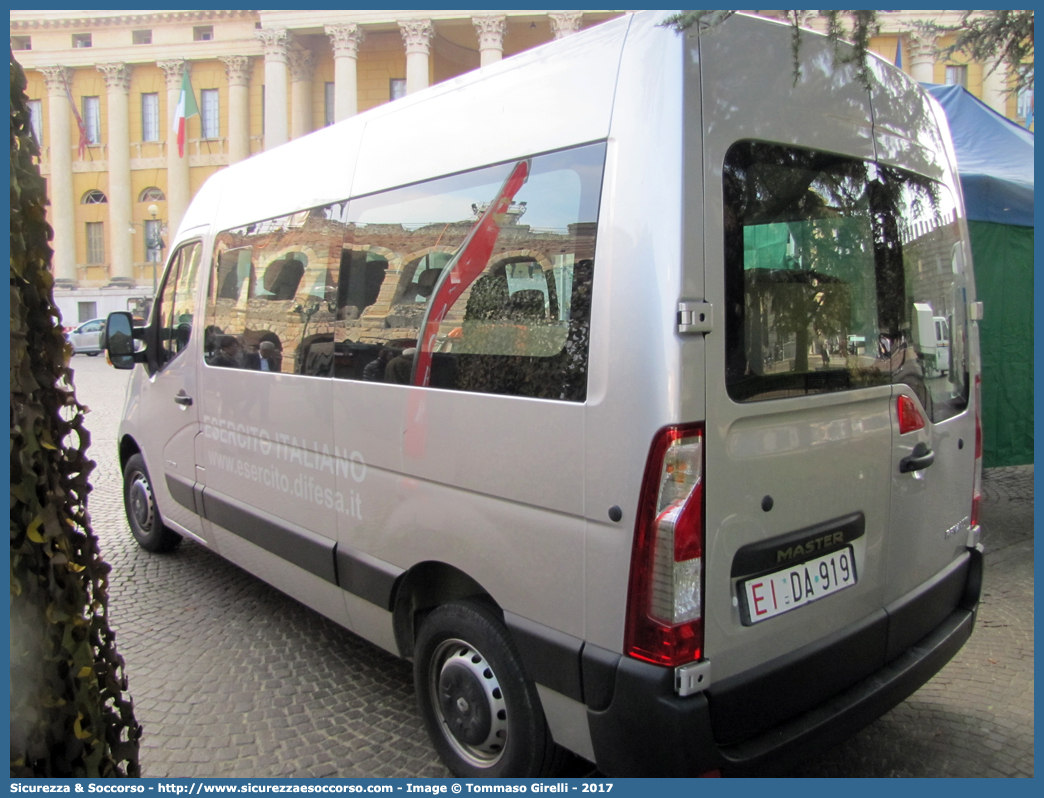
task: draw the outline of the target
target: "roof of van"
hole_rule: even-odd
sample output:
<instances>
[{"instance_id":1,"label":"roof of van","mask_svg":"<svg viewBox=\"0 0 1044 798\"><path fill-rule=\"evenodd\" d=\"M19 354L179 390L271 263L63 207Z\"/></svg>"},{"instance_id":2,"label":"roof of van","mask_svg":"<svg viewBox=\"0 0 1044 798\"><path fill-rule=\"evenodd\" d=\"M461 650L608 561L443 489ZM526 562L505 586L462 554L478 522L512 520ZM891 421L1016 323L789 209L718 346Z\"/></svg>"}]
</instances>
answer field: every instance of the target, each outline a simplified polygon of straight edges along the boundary
<instances>
[{"instance_id":1,"label":"roof of van","mask_svg":"<svg viewBox=\"0 0 1044 798\"><path fill-rule=\"evenodd\" d=\"M487 165L608 138L625 40L634 40L639 47L676 48L680 59L683 38L657 26L672 12L648 11L629 14L470 72L391 103L387 103L240 162L214 174L196 196L183 218L179 235L203 224L220 230ZM905 141L897 151L908 154L919 147L904 135L903 124L910 120L909 90L923 96L923 91L890 65L878 65L877 71L886 73L892 94L883 94L877 128ZM749 35L753 24L766 31L771 27L786 27L787 23L739 14L721 27ZM935 147L926 149L926 163L935 157Z\"/></svg>"},{"instance_id":2,"label":"roof of van","mask_svg":"<svg viewBox=\"0 0 1044 798\"><path fill-rule=\"evenodd\" d=\"M238 163L213 175L193 201L180 230L210 222L218 231L246 223L463 170L606 137L608 133L615 77L627 29L635 17L652 26L665 16L665 12L645 12L627 15L481 68L390 103L379 106ZM432 116L432 101L439 100L437 118ZM532 120L521 130L519 119ZM235 198L224 195L233 185Z\"/></svg>"}]
</instances>

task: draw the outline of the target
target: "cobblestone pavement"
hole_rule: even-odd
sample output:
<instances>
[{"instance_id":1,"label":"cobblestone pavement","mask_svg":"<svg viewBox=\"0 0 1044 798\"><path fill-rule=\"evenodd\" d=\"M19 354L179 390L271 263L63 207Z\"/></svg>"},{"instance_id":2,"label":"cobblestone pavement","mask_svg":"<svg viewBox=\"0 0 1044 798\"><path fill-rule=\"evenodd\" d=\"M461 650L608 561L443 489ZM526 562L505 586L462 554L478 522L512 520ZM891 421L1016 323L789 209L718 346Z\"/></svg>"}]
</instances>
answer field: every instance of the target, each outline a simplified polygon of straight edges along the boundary
<instances>
[{"instance_id":1,"label":"cobblestone pavement","mask_svg":"<svg viewBox=\"0 0 1044 798\"><path fill-rule=\"evenodd\" d=\"M327 776L349 777L448 776L428 741L415 706L410 666L355 636L189 540L173 554L151 555L134 545L123 512L115 442L128 374L108 368L103 357L73 359L78 399L90 407L91 457L97 461L89 507L104 558L111 564L110 613L119 648L126 661L137 718L143 725L142 774L151 777L212 777ZM982 515L987 556L986 587L974 634L958 656L920 691L865 730L792 773L801 776L1033 776L1033 466L986 472Z\"/></svg>"}]
</instances>

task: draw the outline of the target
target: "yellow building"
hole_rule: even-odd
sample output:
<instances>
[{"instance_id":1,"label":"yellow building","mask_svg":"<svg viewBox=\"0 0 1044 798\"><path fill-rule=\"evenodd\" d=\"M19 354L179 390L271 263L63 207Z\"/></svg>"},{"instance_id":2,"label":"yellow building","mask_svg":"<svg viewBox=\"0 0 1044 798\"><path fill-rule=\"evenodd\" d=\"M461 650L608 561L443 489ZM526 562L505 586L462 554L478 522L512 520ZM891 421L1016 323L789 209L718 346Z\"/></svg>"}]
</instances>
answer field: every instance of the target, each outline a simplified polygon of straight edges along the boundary
<instances>
[{"instance_id":1,"label":"yellow building","mask_svg":"<svg viewBox=\"0 0 1044 798\"><path fill-rule=\"evenodd\" d=\"M54 229L56 297L67 325L127 307L128 301L151 296L164 251L160 243L175 232L192 196L215 170L347 117L508 56L626 13L622 11L216 11L10 11L13 54L26 70L34 129L42 146L41 164L51 202L47 217ZM915 38L905 23L927 17L952 22L959 12L881 12L882 31L870 48L894 64L899 46L903 69L922 82L959 82L1009 118L1018 118L1019 100L1005 96L1006 76L1001 69L988 76L982 64L936 63L930 43ZM186 72L200 113L188 120L185 154L180 156L172 123ZM802 24L823 30L823 19L810 11ZM82 148L78 113L85 135Z\"/></svg>"}]
</instances>

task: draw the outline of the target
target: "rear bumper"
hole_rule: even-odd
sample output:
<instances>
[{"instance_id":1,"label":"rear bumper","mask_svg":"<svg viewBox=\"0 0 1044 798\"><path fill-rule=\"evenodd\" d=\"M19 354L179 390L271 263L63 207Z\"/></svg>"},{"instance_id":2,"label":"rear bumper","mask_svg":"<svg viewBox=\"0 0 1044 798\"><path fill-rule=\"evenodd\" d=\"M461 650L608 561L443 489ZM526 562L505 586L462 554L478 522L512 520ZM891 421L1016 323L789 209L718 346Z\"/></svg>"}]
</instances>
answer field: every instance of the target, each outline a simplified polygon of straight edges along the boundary
<instances>
[{"instance_id":1,"label":"rear bumper","mask_svg":"<svg viewBox=\"0 0 1044 798\"><path fill-rule=\"evenodd\" d=\"M763 775L781 771L801 759L823 751L877 719L921 687L958 652L971 633L982 588L982 548L970 550L944 572L894 604L828 640L710 688L706 692L683 698L674 694L672 670L585 646L583 653L584 694L597 765L606 775L692 777L718 768L727 775ZM849 683L828 682L828 696L817 676L825 663L845 660ZM772 717L784 703L787 717ZM796 697L797 703L779 701L780 696ZM869 670L864 661L850 662L869 655ZM765 729L765 718L771 718L773 725Z\"/></svg>"}]
</instances>

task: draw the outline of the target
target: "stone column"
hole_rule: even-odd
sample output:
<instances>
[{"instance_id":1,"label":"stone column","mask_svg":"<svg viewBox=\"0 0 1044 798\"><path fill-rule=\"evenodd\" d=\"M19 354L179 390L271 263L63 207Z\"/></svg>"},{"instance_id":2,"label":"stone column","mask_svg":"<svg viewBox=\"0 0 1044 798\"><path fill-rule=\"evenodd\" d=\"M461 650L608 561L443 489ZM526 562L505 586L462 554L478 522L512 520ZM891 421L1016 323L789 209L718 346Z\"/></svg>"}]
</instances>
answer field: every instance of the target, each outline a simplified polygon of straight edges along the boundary
<instances>
[{"instance_id":1,"label":"stone column","mask_svg":"<svg viewBox=\"0 0 1044 798\"><path fill-rule=\"evenodd\" d=\"M557 40L576 32L580 29L580 25L582 18L582 11L561 11L559 12L550 12L548 16L550 20L554 39Z\"/></svg>"},{"instance_id":2,"label":"stone column","mask_svg":"<svg viewBox=\"0 0 1044 798\"><path fill-rule=\"evenodd\" d=\"M291 138L295 139L308 134L314 129L312 115L312 79L315 64L313 54L307 50L289 50L288 55L288 62L291 78L291 99L292 103L291 126Z\"/></svg>"},{"instance_id":3,"label":"stone column","mask_svg":"<svg viewBox=\"0 0 1044 798\"><path fill-rule=\"evenodd\" d=\"M48 137L50 156L50 175L47 181L47 193L51 206L51 222L54 232L52 247L54 252L52 266L54 277L63 284L73 284L77 281L76 260L75 211L76 199L73 195L71 124L73 124L67 89L72 80L73 70L62 66L40 67L47 87L49 115Z\"/></svg>"},{"instance_id":4,"label":"stone column","mask_svg":"<svg viewBox=\"0 0 1044 798\"><path fill-rule=\"evenodd\" d=\"M358 48L364 37L362 29L355 23L326 26L325 31L329 38L334 55L335 73L335 105L334 116L335 122L355 115L358 111L357 67L358 57Z\"/></svg>"},{"instance_id":5,"label":"stone column","mask_svg":"<svg viewBox=\"0 0 1044 798\"><path fill-rule=\"evenodd\" d=\"M264 143L266 152L288 141L288 87L287 66L289 39L289 32L284 29L263 29L256 32L256 36L261 41L265 59L265 90Z\"/></svg>"},{"instance_id":6,"label":"stone column","mask_svg":"<svg viewBox=\"0 0 1044 798\"><path fill-rule=\"evenodd\" d=\"M434 33L432 25L430 20L413 20L398 22L404 40L406 53L406 93L411 94L429 86L429 58L430 42Z\"/></svg>"},{"instance_id":7,"label":"stone column","mask_svg":"<svg viewBox=\"0 0 1044 798\"><path fill-rule=\"evenodd\" d=\"M479 40L480 60L480 67L503 59L503 43L506 26L506 16L474 16L472 20Z\"/></svg>"},{"instance_id":8,"label":"stone column","mask_svg":"<svg viewBox=\"0 0 1044 798\"><path fill-rule=\"evenodd\" d=\"M935 83L934 68L936 59L935 52L936 38L928 33L920 33L910 35L908 51L910 59L909 72L913 80L924 83Z\"/></svg>"},{"instance_id":9,"label":"stone column","mask_svg":"<svg viewBox=\"0 0 1044 798\"><path fill-rule=\"evenodd\" d=\"M123 63L97 64L97 69L103 73L107 88L108 120L108 204L110 255L110 279L112 283L133 284L134 277L132 239L130 224L132 220L132 198L130 156L129 108L128 99L131 77L131 68Z\"/></svg>"},{"instance_id":10,"label":"stone column","mask_svg":"<svg viewBox=\"0 0 1044 798\"><path fill-rule=\"evenodd\" d=\"M227 56L219 58L225 64L229 90L229 148L228 152L230 165L247 158L250 154L249 127L249 86L252 70L252 58L245 56Z\"/></svg>"},{"instance_id":11,"label":"stone column","mask_svg":"<svg viewBox=\"0 0 1044 798\"><path fill-rule=\"evenodd\" d=\"M982 100L994 110L1006 117L1007 93L1007 66L1003 61L991 60L983 65L983 93Z\"/></svg>"},{"instance_id":12,"label":"stone column","mask_svg":"<svg viewBox=\"0 0 1044 798\"><path fill-rule=\"evenodd\" d=\"M183 59L175 59L156 63L166 74L168 110L168 119L166 128L167 182L167 193L168 225L171 239L175 236L191 198L189 170L190 150L186 139L185 156L178 156L177 135L173 128L174 119L180 96L183 75L189 64Z\"/></svg>"}]
</instances>

